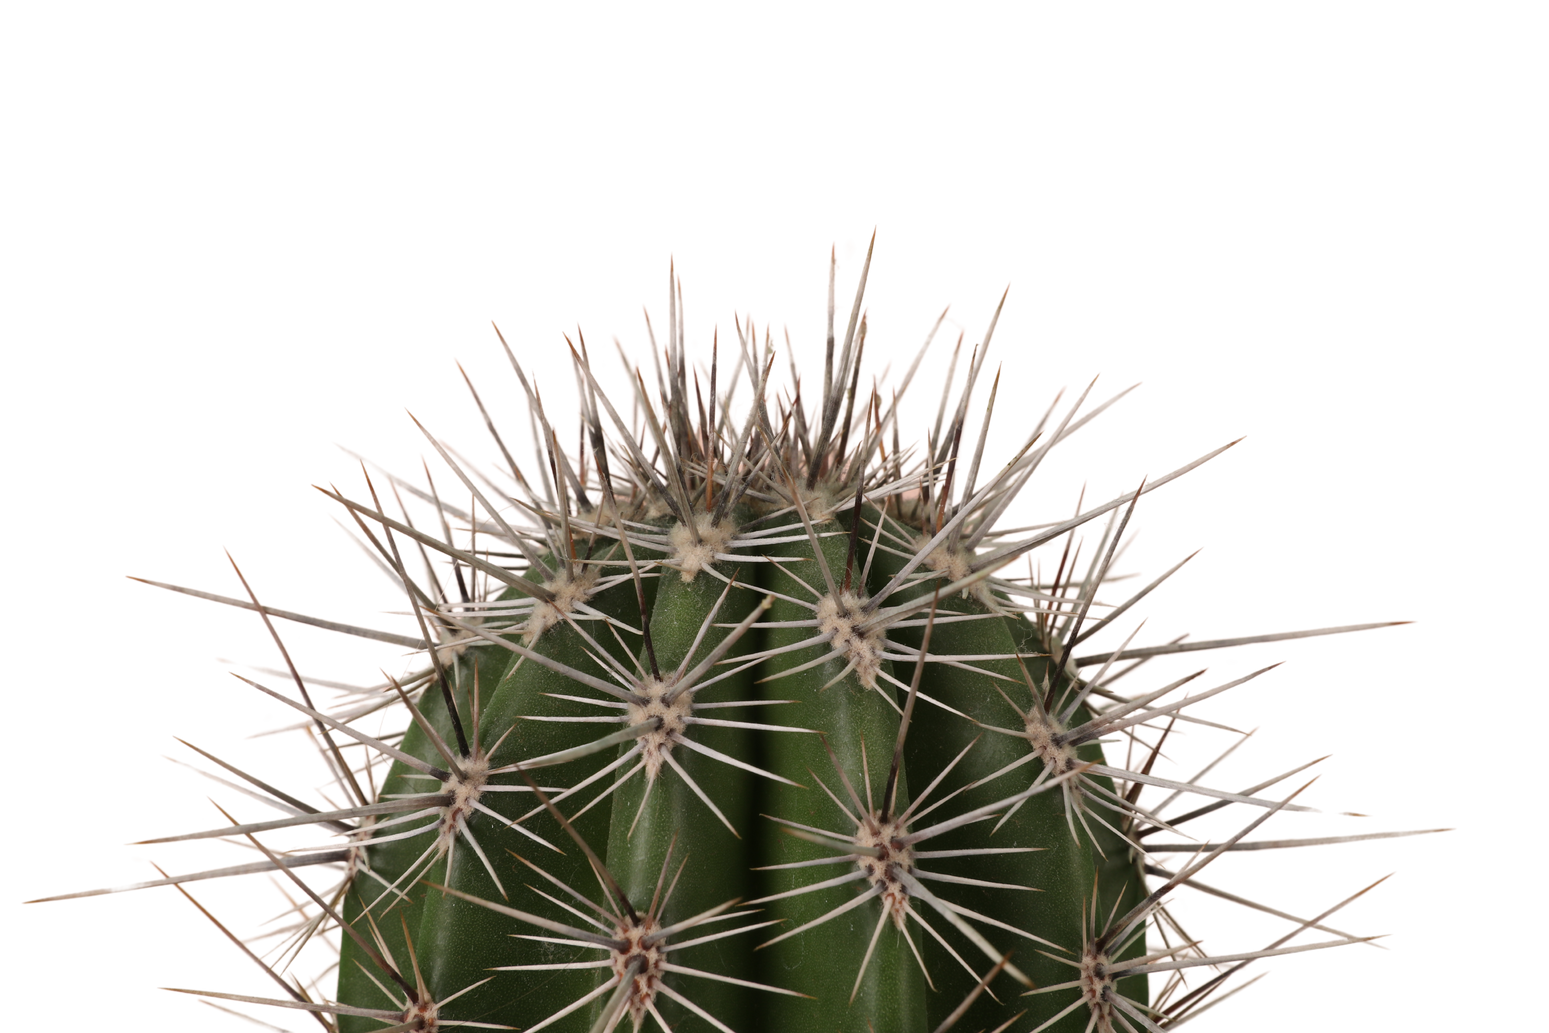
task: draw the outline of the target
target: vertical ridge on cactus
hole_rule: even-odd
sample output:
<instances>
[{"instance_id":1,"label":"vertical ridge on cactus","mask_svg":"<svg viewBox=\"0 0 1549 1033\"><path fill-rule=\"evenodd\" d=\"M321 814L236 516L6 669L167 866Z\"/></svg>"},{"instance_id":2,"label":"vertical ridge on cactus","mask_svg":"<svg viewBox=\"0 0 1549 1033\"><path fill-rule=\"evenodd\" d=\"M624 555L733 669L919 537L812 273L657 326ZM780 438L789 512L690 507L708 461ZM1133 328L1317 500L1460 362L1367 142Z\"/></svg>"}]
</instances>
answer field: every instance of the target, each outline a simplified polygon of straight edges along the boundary
<instances>
[{"instance_id":1,"label":"vertical ridge on cactus","mask_svg":"<svg viewBox=\"0 0 1549 1033\"><path fill-rule=\"evenodd\" d=\"M505 464L482 474L420 427L469 500L465 509L446 501L427 470L424 487L389 474L393 514L363 467L369 503L326 489L408 601L417 637L340 624L243 598L148 582L260 614L300 698L249 682L306 721L337 784L313 795L277 776L251 774L195 747L235 781L219 780L285 815L145 842L244 837L264 860L65 897L270 873L298 889L279 951L250 957L285 989L285 999L188 990L216 999L309 1011L326 1030L553 1029L887 1030L1132 1031L1170 1029L1236 991L1229 978L1259 959L1369 941L1324 923L1363 891L1307 919L1197 878L1226 854L1414 833L1248 840L1268 819L1307 808L1279 786L1302 767L1233 790L1165 771L1167 739L1187 729L1247 738L1203 716L1199 705L1272 669L1196 684L1204 670L1150 686L1133 673L1158 655L1382 627L1372 624L1148 645L1124 617L1188 561L1132 592L1106 597L1143 498L1222 453L1231 443L1067 519L1004 527L1048 452L1118 400L1050 406L998 470L986 452L989 424L1005 386L983 368L1005 296L977 345L954 353L924 444L906 448L901 405L939 322L896 387L863 381L869 251L842 336L834 332L836 264L831 256L823 374L775 386L776 348L740 319L731 363L716 339L702 368L688 359L680 284L671 272L665 347L651 334L655 390L626 358L630 389L610 397L579 334L572 346L580 427L556 427L512 346L499 337L523 391L536 454L524 471L470 379L468 387ZM273 617L400 644L425 654L406 675L321 707L288 657ZM1292 924L1287 934L1256 950L1210 953L1171 910L1176 890L1192 889ZM1188 842L1191 821L1240 811L1236 832L1221 841ZM264 837L309 828L320 842L279 852ZM317 976L292 974L327 945L339 951ZM334 872L325 892L301 876L318 865ZM417 525L402 494L430 508ZM977 435L968 423L988 380ZM1312 929L1335 938L1290 944ZM1076 537L1100 527L1094 548Z\"/></svg>"}]
</instances>

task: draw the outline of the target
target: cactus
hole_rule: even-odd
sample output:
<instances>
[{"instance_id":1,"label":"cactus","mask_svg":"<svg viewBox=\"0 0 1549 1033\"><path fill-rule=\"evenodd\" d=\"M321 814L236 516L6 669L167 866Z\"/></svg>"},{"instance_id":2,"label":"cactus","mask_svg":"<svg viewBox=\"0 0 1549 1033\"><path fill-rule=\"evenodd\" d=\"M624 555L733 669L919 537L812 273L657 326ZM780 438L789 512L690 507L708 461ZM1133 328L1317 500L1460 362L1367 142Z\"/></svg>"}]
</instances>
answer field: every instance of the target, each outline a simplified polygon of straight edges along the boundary
<instances>
[{"instance_id":1,"label":"cactus","mask_svg":"<svg viewBox=\"0 0 1549 1033\"><path fill-rule=\"evenodd\" d=\"M1111 404L1051 406L997 470L983 452L1000 382L982 376L999 309L978 346L957 351L926 441L905 450L899 407L936 328L895 387L863 382L865 268L843 334L835 334L833 262L823 377L774 388L775 348L739 321L735 349L712 346L705 366L690 366L674 280L664 348L651 340L656 389L635 369L628 397L610 397L582 339L573 344L582 438L553 422L512 349L501 340L528 401L538 458L521 465L473 392L505 463L491 476L471 469L426 432L469 506L457 506L436 482L389 481L430 508L430 522L384 505L377 475L356 496L328 488L407 599L418 634L384 636L420 650L416 670L325 708L286 657L293 693L251 681L312 733L336 777L329 804L201 753L222 777L285 815L167 838L241 838L259 851L252 863L119 888L136 889L259 873L283 876L300 902L278 961L247 951L286 991L274 1000L198 990L203 997L300 1009L338 1031L474 1028L724 1030L1162 1030L1211 1007L1236 972L1262 957L1364 941L1327 923L1346 900L1313 917L1292 916L1202 882L1199 873L1233 850L1304 843L1245 838L1279 812L1301 810L1293 770L1239 788L1163 773L1166 740L1182 725L1221 735L1228 753L1241 738L1200 716L1198 704L1266 673L1139 686L1124 677L1155 655L1381 627L1377 624L1136 647L1123 615L1183 565L1128 593L1112 571L1141 498L1224 451L1224 447L1061 521L1021 530L1004 526L1046 454ZM1285 936L1238 953L1211 955L1183 934L1170 905L1186 892L1208 892L1285 920ZM339 946L337 974L305 985L281 974L298 951L330 938ZM242 598L171 588L257 611L284 652L275 617L385 637L268 607L243 582ZM1236 833L1215 843L1190 840L1188 822L1229 808L1241 815ZM312 828L325 846L279 853L265 841L282 828ZM309 868L343 869L325 893ZM376 731L395 712L402 734Z\"/></svg>"}]
</instances>

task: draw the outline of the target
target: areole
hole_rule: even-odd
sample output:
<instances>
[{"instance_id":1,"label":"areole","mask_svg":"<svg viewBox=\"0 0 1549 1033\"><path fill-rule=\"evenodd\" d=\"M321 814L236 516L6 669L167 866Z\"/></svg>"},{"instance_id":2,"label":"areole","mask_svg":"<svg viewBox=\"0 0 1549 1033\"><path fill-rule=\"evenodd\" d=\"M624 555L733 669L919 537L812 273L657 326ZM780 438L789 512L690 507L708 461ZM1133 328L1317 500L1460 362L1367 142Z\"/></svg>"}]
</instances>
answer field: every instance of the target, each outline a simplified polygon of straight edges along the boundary
<instances>
[{"instance_id":1,"label":"areole","mask_svg":"<svg viewBox=\"0 0 1549 1033\"><path fill-rule=\"evenodd\" d=\"M1137 644L1130 610L1178 569L1132 591L1111 570L1142 498L1219 454L1224 447L1080 512L1018 533L999 530L1048 452L1108 405L1049 408L998 468L983 454L1000 378L975 402L999 311L955 378L956 353L922 444L903 448L900 406L936 330L893 386L862 381L868 253L845 330L835 334L833 262L823 375L776 388L774 345L739 321L737 345L690 364L673 280L666 346L623 396L608 396L585 349L573 348L582 437L574 454L575 428L553 426L511 347L505 348L529 401L540 462L524 470L496 431L505 469L475 474L430 438L472 502L460 509L435 490L394 479L393 489L424 501L430 520L389 513L373 483L362 500L331 491L410 603L422 662L374 696L323 709L298 675L293 695L259 686L304 719L338 779L328 798L205 756L284 816L168 838L244 838L263 860L119 889L268 873L297 891L297 938L334 937L340 948L337 982L287 987L271 1004L310 1012L338 1031L474 1028L782 1031L1165 1030L1207 1008L1246 961L1367 940L1325 924L1345 901L1312 918L1280 915L1287 935L1268 946L1213 955L1177 934L1174 900L1202 890L1198 877L1273 817L1300 809L1295 772L1269 772L1251 787L1217 788L1205 777L1164 773L1167 740L1182 725L1233 750L1240 737L1202 717L1202 703L1269 670L1196 685L1199 673L1139 688L1136 669L1168 646ZM1189 821L1227 810L1241 815L1234 836L1188 849ZM329 846L280 856L262 842L278 829L312 826ZM1190 643L1194 650L1381 627L1370 624ZM272 615L366 635L377 633L178 588L259 611L279 642ZM343 866L344 883L319 891L307 869ZM411 575L409 552L437 558L441 574Z\"/></svg>"}]
</instances>

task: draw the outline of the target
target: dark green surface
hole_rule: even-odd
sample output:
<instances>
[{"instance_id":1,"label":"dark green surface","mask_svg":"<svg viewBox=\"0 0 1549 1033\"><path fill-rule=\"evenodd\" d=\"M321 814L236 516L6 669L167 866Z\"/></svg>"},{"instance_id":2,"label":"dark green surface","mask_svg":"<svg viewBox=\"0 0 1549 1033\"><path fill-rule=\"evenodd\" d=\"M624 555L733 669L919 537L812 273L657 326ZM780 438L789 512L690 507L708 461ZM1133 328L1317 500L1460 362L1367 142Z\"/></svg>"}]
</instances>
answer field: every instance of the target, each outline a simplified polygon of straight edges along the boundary
<instances>
[{"instance_id":1,"label":"dark green surface","mask_svg":"<svg viewBox=\"0 0 1549 1033\"><path fill-rule=\"evenodd\" d=\"M649 908L671 848L666 883L683 867L667 907L658 917L664 926L681 921L735 898L748 899L748 848L754 820L755 776L684 746L675 746L670 755L710 797L742 838L733 834L669 765L663 765L656 783L647 794L646 771L639 772L615 793L605 862L637 909ZM663 676L670 676L682 662L726 585L705 572L685 584L676 571L663 572L650 622L656 660ZM757 991L675 973L667 984L736 1030L747 1029ZM751 979L755 932L670 953L674 963L746 980ZM750 755L751 733L745 730L692 725L688 738L739 759ZM751 699L754 675L751 669L694 695L696 704ZM753 610L760 597L752 586L734 586L716 615L716 624L737 624ZM690 670L733 629L711 626L690 661ZM749 921L736 920L688 930L668 941L688 941ZM691 1014L674 1000L659 998L658 1007L672 1025L684 1020ZM717 719L748 720L743 708L716 708L703 714ZM749 632L732 647L731 658L746 653L756 636ZM747 577L745 571L724 563L720 568L727 576ZM778 722L776 715L764 714L754 720ZM701 680L716 676L713 668Z\"/></svg>"},{"instance_id":2,"label":"dark green surface","mask_svg":"<svg viewBox=\"0 0 1549 1033\"><path fill-rule=\"evenodd\" d=\"M469 647L447 670L466 732L471 732L473 689L476 677L481 696L486 700L500 683L513 654L493 645ZM343 937L339 982L339 999L365 1007L398 1008L400 1002L388 999L367 974L367 970L389 988L398 991L350 936ZM401 913L412 931L418 929L426 893L421 887L405 885L398 887L409 896L409 903L398 902L396 897L383 898L373 909L373 916L395 962L412 985L412 971L404 941ZM368 855L372 870L392 885L429 846L434 832L369 847ZM370 939L369 925L359 919L365 907L386 890L382 883L362 875L341 903L344 917ZM455 750L455 733L439 685L433 682L419 701L420 711L446 744ZM395 760L382 786L379 799L398 793L422 793L438 791L436 783L420 778L406 778L413 769ZM445 765L432 741L416 722L408 728L400 745L404 752L440 767ZM373 1020L341 1015L340 1033L361 1033L382 1027ZM429 823L432 819L420 819L388 831L406 831ZM516 599L515 592L508 590L499 599ZM444 872L444 863L434 866L438 875Z\"/></svg>"},{"instance_id":3,"label":"dark green surface","mask_svg":"<svg viewBox=\"0 0 1549 1033\"><path fill-rule=\"evenodd\" d=\"M1026 887L1018 890L963 886L931 887L946 899L1057 944L1063 951L1002 930L976 926L991 942L1012 953L1012 962L1038 986L1068 982L1077 970L1039 951L1076 960L1082 948L1082 907L1091 901L1095 875L1104 919L1118 897L1121 913L1143 895L1143 882L1123 842L1094 819L1088 822L1106 859L1097 852L1079 821L1073 839L1059 788L1028 799L996 830L999 819L961 827L922 844L922 849L1037 847L1038 851L923 861L928 870ZM1026 740L986 730L983 726L1019 730L1022 722L1006 697L1025 713L1033 706L1027 679L1041 687L1051 660L1026 654L1048 652L1035 627L1023 618L992 613L979 599L956 592L938 600L939 615L973 614L982 619L937 623L927 646L931 656L1024 654L1026 670L1014 659L972 661L982 674L941 663L926 664L919 692L976 719L978 726L920 700L905 755L916 785L926 786L966 747L967 753L932 793L930 802L994 773L1029 754ZM957 1027L970 1030L994 1027L1025 1006L1032 1021L1017 1027L1033 1029L1071 1003L1075 990L1023 997L1012 979L1001 975L992 988L1005 1005L983 994ZM936 1026L967 996L976 981L933 940L927 958L940 993L930 996L930 1023ZM961 795L926 823L991 804L1029 787L1044 765L1035 760ZM873 588L880 591L905 561L879 549L870 575ZM982 975L988 960L960 934L937 922L956 951ZM1090 1016L1082 1007L1049 1028L1056 1033L1082 1033ZM924 628L895 628L891 637L917 649L923 642ZM923 596L931 582L896 592L894 603ZM1079 759L1102 762L1102 748L1094 742L1078 750ZM1144 978L1121 984L1122 992L1144 1001ZM1143 936L1125 957L1144 953ZM1114 812L1102 809L1105 819L1119 824ZM903 681L913 677L913 669L902 669ZM1111 791L1110 779L1097 780Z\"/></svg>"},{"instance_id":4,"label":"dark green surface","mask_svg":"<svg viewBox=\"0 0 1549 1033\"><path fill-rule=\"evenodd\" d=\"M411 983L399 914L406 916L428 991L439 1001L491 975L490 966L592 960L600 953L512 938L512 933L533 931L500 914L431 889L424 883L433 883L563 921L575 921L525 887L541 880L511 853L539 862L552 874L582 888L594 882L585 858L552 817L542 812L522 824L565 853L550 850L482 813L468 824L510 897L505 901L476 853L460 837L450 865L439 859L410 891L411 907L383 899L372 913ZM599 726L518 720L528 716L596 714L597 710L554 698L547 693L594 694L540 663L499 650L509 658L493 690L480 673L482 705L479 742L486 751L507 735L491 759L496 766L581 745L597 738ZM457 1019L530 1025L592 988L592 972L501 974L453 1003L447 1014ZM562 623L546 630L530 648L551 658L598 677L608 677L575 629ZM346 953L349 968L341 966L341 1001L368 1007L393 1007ZM589 601L592 606L635 625L639 612L634 586L627 584L608 589ZM531 793L486 791L481 800L509 821L536 806ZM595 769L595 759L583 759L538 772L540 785L570 786ZM431 844L431 832L379 848L398 866L391 879ZM593 843L605 842L610 814L606 801L583 817L576 826ZM628 664L628 635L624 648L595 620L584 624L595 640ZM405 736L406 750L440 766L439 755L416 728ZM340 1033L380 1029L373 1020L347 1020ZM492 778L493 783L524 785L518 774ZM572 1025L559 1024L556 1029L586 1028L583 1011ZM353 901L346 916L354 920L363 905ZM406 780L405 784L424 792L425 780Z\"/></svg>"},{"instance_id":5,"label":"dark green surface","mask_svg":"<svg viewBox=\"0 0 1549 1033\"><path fill-rule=\"evenodd\" d=\"M816 1000L771 995L762 1012L764 1029L830 1031L920 1031L927 1030L922 975L903 938L889 925L884 929L853 1005L849 997L882 908L872 900L824 924L759 952L761 981L801 991ZM877 691L862 686L853 674L823 689L845 666L838 657L812 669L763 684L763 697L801 701L790 722L822 730L858 794L865 795L861 753L865 744L874 799L879 803L898 729L898 714ZM853 835L854 826L814 781L814 774L851 807L834 765L817 736L781 736L764 740L763 762L771 769L805 785L804 790L767 782L760 810L815 827ZM768 904L769 917L783 919L783 932L849 902L865 884L861 882L789 898ZM770 864L835 855L834 850L790 836L767 818L760 823L757 855ZM816 867L761 873L760 893L770 894L829 879L854 869L854 861ZM796 667L827 651L824 644L772 659L761 676ZM842 577L848 540L842 535L821 539L824 553L837 578ZM810 599L811 592L772 566L769 587L797 598ZM810 619L810 610L778 599L768 616L771 621ZM799 641L813 634L812 629L771 629L768 646ZM804 581L822 590L822 575L814 561L792 565ZM770 549L777 555L811 556L810 545L799 543ZM901 775L897 807L906 806L908 795ZM818 530L838 530L831 522Z\"/></svg>"},{"instance_id":6,"label":"dark green surface","mask_svg":"<svg viewBox=\"0 0 1549 1033\"><path fill-rule=\"evenodd\" d=\"M1147 895L1140 863L1132 853L1132 849L1111 830L1094 820L1088 821L1098 852L1091 854L1098 871L1099 914L1105 923L1110 914L1122 916ZM1022 653L1051 653L1053 649L1044 643L1033 623L1023 618L1011 618L1005 622ZM1118 980L1119 989L1128 998L1145 1003L1149 1001L1147 976ZM1032 658L1026 662L1035 684L1041 685L1055 659ZM1093 741L1077 749L1078 759L1107 764L1100 744ZM1131 946L1117 956L1122 959L1140 957L1146 953L1146 936L1140 935ZM1123 828L1122 818L1112 810L1104 808L1094 800L1092 805L1111 824ZM1070 727L1078 727L1092 718L1091 712L1083 704L1071 718ZM1113 779L1103 775L1090 775L1091 780L1110 792L1114 791ZM1072 991L1047 995L1065 1006L1072 1000ZM1068 1029L1068 1019L1052 1029ZM1083 892L1084 897L1091 897L1088 887ZM1081 829L1083 842L1087 838Z\"/></svg>"},{"instance_id":7,"label":"dark green surface","mask_svg":"<svg viewBox=\"0 0 1549 1033\"><path fill-rule=\"evenodd\" d=\"M698 728L696 740L802 783L801 789L758 778L680 746L672 752L742 835L737 839L669 766L639 809L647 782L639 773L575 823L641 912L649 906L669 844L677 840L668 880L687 861L664 921L677 921L733 898L751 899L853 872L853 860L778 872L749 872L753 866L835 856L839 851L792 836L762 814L774 814L848 838L855 826L816 783L818 777L850 807L847 793L819 736ZM674 963L799 991L809 1000L674 974L667 983L740 1033L793 1030L922 1032L937 1025L973 988L974 978L911 919L908 930L926 960L933 991L893 923L885 925L853 1004L850 995L882 909L875 899L767 949L752 948L854 899L868 884L857 882L761 905L759 914L676 936L675 941L769 918L782 924L671 955ZM1091 820L1102 858L1080 825L1072 838L1060 791L1030 800L996 832L994 820L968 825L918 844L918 850L1034 846L1039 852L923 861L918 869L1031 887L1016 891L926 882L937 895L1079 953L1082 907L1089 906L1095 873L1103 916L1131 905L1144 892L1133 861L1117 836ZM710 711L708 715L820 729L862 799L864 743L874 804L880 804L898 728L898 713L886 697L851 674L828 686L845 664L837 657L806 671L757 683L827 653L823 644L776 657L699 695L698 702L755 697L797 700L789 706ZM421 885L413 890L414 907L392 909L378 924L397 950L400 910L409 916L423 972L438 999L488 976L490 966L601 960L603 951L512 938L545 931ZM546 695L600 696L529 659L510 667L496 691L486 690L480 740L487 746L516 723L495 762L544 754L594 741L622 725L518 721L522 716L619 714ZM965 745L980 739L931 797L932 801L1027 754L1025 740L990 732L921 700L908 738L895 813L908 806L907 784L924 787ZM585 858L548 814L524 824L566 852L559 855L481 815L472 826L516 908L574 925L583 924L526 887L558 892L506 851L516 851L595 900L603 899ZM452 1006L448 1017L529 1027L590 992L609 975L604 968L570 972L502 973ZM995 685L1025 710L1032 698L1015 660L974 661L983 673L927 664L921 691L990 725L1017 728L1020 722ZM675 670L725 585L707 574L687 583L670 570L651 580L653 641L662 673ZM1038 630L1021 618L992 615L983 620L938 624L929 647L934 654L1042 653ZM990 1030L1024 1007L1032 1010L1015 1028L1031 1028L1072 1002L1074 990L1028 998L1004 975L957 1028ZM807 601L812 591L774 565L750 565L761 585L734 588L695 656L704 656L770 589ZM1069 981L1076 970L1038 953L1041 945L998 928L971 923L1039 985ZM1041 768L1035 760L912 823L916 830L1026 788ZM439 863L426 878L492 901L502 900L479 859L460 842L450 873ZM543 654L605 678L576 631L561 624L540 637ZM629 747L622 746L539 772L544 785L572 786ZM924 901L912 905L979 974L991 961ZM753 630L733 654L805 640L814 628ZM409 863L429 844L429 835L377 848L378 866ZM387 1006L379 990L346 972L340 997L367 1006ZM663 995L656 1002L674 1029L705 1030L709 1025ZM632 585L612 589L604 607L634 624L638 610ZM484 799L511 818L533 807L530 794L486 794ZM821 541L836 580L842 579L848 540L838 534ZM547 1029L587 1030L603 1001L598 999ZM632 761L562 805L571 815L631 767ZM810 608L777 599L764 621L810 620ZM877 591L902 562L879 552L869 580ZM985 613L983 604L958 597L941 601L942 611ZM810 586L826 588L815 561L790 566ZM421 732L411 728L404 747L437 763ZM812 557L809 543L771 546L776 556ZM1089 1015L1079 1008L1052 1029L1081 1031ZM644 659L597 635L631 670ZM923 628L891 629L900 644L919 644ZM1040 685L1048 660L1032 656L1027 670ZM344 1020L345 1032L379 1028L370 1020ZM1137 977L1123 992L1144 1001L1145 980ZM427 713L440 724L446 719L427 694ZM1099 746L1082 747L1082 759L1101 759ZM914 585L887 604L926 591Z\"/></svg>"}]
</instances>

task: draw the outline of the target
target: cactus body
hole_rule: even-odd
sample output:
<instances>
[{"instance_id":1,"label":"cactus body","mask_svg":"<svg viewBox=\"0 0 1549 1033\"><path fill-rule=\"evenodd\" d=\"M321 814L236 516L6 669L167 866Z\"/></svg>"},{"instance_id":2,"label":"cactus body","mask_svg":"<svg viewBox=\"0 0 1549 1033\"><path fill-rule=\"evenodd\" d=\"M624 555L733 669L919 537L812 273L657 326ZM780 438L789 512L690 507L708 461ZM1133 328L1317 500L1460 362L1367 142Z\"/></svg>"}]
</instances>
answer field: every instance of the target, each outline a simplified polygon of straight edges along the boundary
<instances>
[{"instance_id":1,"label":"cactus body","mask_svg":"<svg viewBox=\"0 0 1549 1033\"><path fill-rule=\"evenodd\" d=\"M465 987L486 978L488 965L557 959L554 947L509 940L497 915L453 897L415 889L430 882L500 899L505 885L519 886L529 873L512 851L524 856L543 852L559 877L577 880L587 874L584 856L559 853L564 834L540 809L523 825L543 843L523 834L502 835L503 823L477 810L464 817L474 839L455 842L446 856L426 865L407 883L407 901L381 889L382 881L395 881L430 849L437 831L367 850L372 877L357 875L345 908L353 923L368 902L377 926L397 957L408 928L429 985ZM465 715L472 717L472 681L477 674L482 695L476 738L497 766L519 747L524 757L544 756L587 743L590 738L567 725L530 721L513 733L516 716L542 715L560 708L546 693L565 690L569 681L547 666L473 638L467 647L468 661L458 663ZM342 945L340 996L368 1007L385 1005L380 977L353 939ZM560 625L548 628L527 645L546 658L592 673L601 673L577 627ZM507 821L524 817L535 806L528 792L483 792L480 802ZM502 1007L499 989L486 986L470 994L464 1006L479 1011ZM441 759L426 735L405 736L404 750L433 763ZM404 784L407 773L402 762L395 764L382 788L384 799ZM634 594L614 588L593 602L611 610ZM605 834L609 811L603 806L584 826L592 835ZM496 941L505 949L497 962L469 945ZM584 982L560 973L547 978L550 986L583 988ZM342 1030L380 1028L367 1019L341 1017ZM430 691L424 697L433 714L446 721L439 697ZM495 776L491 782L517 788L508 777Z\"/></svg>"},{"instance_id":2,"label":"cactus body","mask_svg":"<svg viewBox=\"0 0 1549 1033\"><path fill-rule=\"evenodd\" d=\"M342 913L351 923L360 923L368 904L377 903L373 910L381 919L378 925L386 941L401 955L405 948L404 928L412 928L417 934L427 899L422 894L399 900L391 888L408 873L428 847L428 834L379 843L367 851L370 874L355 877L353 891L342 902ZM464 712L472 713L472 691L475 679L482 685L498 685L506 669L509 654L475 649L456 662L452 679L458 687L458 703ZM340 998L385 1005L390 1002L371 980L369 961L354 940L341 943ZM422 698L422 714L445 741L455 738L448 710L438 693L427 693ZM399 762L392 767L380 790L383 799L424 789L409 777L415 770ZM435 755L428 733L417 724L406 730L402 746L407 753L427 759ZM339 1021L345 1031L373 1028L369 1020L346 1016ZM409 827L424 825L423 819ZM391 831L409 831L401 826Z\"/></svg>"},{"instance_id":3,"label":"cactus body","mask_svg":"<svg viewBox=\"0 0 1549 1033\"><path fill-rule=\"evenodd\" d=\"M772 1028L865 1029L866 1021L899 1030L925 1029L922 984L904 939L874 900L822 925L769 946L761 970L766 980L797 989L815 999L780 998L770 1002ZM841 835L856 831L841 780L828 750L861 795L880 794L890 748L897 734L898 716L885 696L853 673L843 674L847 661L842 655L766 684L768 696L802 701L801 721L824 732L822 742L814 736L785 737L770 744L770 768L803 786L775 785L763 812ZM781 899L770 904L771 915L784 920L783 930L794 930L855 899L855 884ZM770 822L762 828L763 865L786 865L835 855L835 848L797 839ZM854 861L812 869L770 870L761 885L763 895L785 894L814 882L858 871ZM797 544L781 551L810 562L797 565L810 580L805 584L790 575L775 575L770 588L799 599L821 581L810 545ZM771 674L797 669L830 652L827 642L773 658ZM846 538L835 525L820 527L822 551L831 567L843 568ZM771 608L772 620L797 621L814 616L810 608L784 601ZM811 629L774 629L769 645L774 648L812 638ZM860 965L875 935L877 944L859 986ZM819 778L839 800L818 787Z\"/></svg>"},{"instance_id":4,"label":"cactus body","mask_svg":"<svg viewBox=\"0 0 1549 1033\"><path fill-rule=\"evenodd\" d=\"M690 372L675 295L655 393L636 375L632 406L602 391L583 348L575 354L584 446L570 456L517 362L539 446L539 470L523 472L497 434L517 506L495 501L431 439L476 500L466 513L430 494L442 532L432 535L371 505L335 494L404 585L433 660L368 706L335 717L296 701L323 739L359 743L370 760L340 779L353 807L313 807L244 776L295 818L197 834L263 836L276 824L318 824L348 841L288 866L265 849L269 870L346 862L345 883L306 905L307 931L342 930L337 981L289 1001L347 1032L457 1027L775 1031L1129 1030L1166 1028L1209 1003L1221 979L1181 976L1215 964L1163 911L1172 897L1295 795L1279 773L1246 790L1187 784L1155 772L1168 733L1201 700L1238 684L1113 685L1131 666L1171 647L1129 649L1106 626L1158 583L1120 601L1109 569L1140 497L1205 461L1201 459L1060 523L1008 538L995 528L1046 452L1088 419L1083 399L991 475L964 429L993 325L972 357L951 419L949 373L935 426L919 456L900 448L897 406L859 386L866 331L858 292L843 341L834 334L831 279L829 339L821 391L772 394L773 349L745 333L732 375L718 349L706 371ZM1193 856L1152 852L1185 821L1231 807L1244 831ZM461 600L406 573L399 543L443 556ZM407 711L402 738L380 741L353 725L387 704ZM1288 919L1290 936L1243 957L1270 956L1316 924L1330 946L1356 941L1323 920ZM1088 525L1106 527L1079 572L1071 540ZM1014 577L1011 566L1039 549L1041 574ZM725 399L739 385L753 397L740 414Z\"/></svg>"},{"instance_id":5,"label":"cactus body","mask_svg":"<svg viewBox=\"0 0 1549 1033\"><path fill-rule=\"evenodd\" d=\"M956 874L1038 887L1039 893L983 889L965 903L1059 945L1082 940L1081 905L1096 888L1098 901L1130 907L1144 894L1142 879L1121 839L1099 824L1077 836L1070 833L1061 796L1048 794L1028 801L996 830L995 841L1002 846L1040 846L1040 852L1029 856L999 855L952 866ZM945 785L955 789L986 777L993 780L964 794L964 807L981 806L1002 798L1034 779L1044 764L1024 761L1030 749L1025 741L994 733L981 737ZM928 685L939 699L990 725L1005 725L1012 708L989 686L937 670ZM1016 651L1012 624L1019 618L996 615L996 619L943 627L937 648L943 652L977 655ZM938 771L971 741L972 725L944 722L943 734L919 737L909 757L918 771ZM1025 949L1028 976L1043 986L1069 979L1060 962ZM1069 1002L1043 997L1030 1010L1031 1018L1046 1019ZM981 663L1011 679L1021 674L1015 662L997 661ZM1080 759L1102 761L1102 748L1092 745L1077 752ZM1137 979L1139 985L1123 987L1129 997L1145 1001L1146 985ZM1026 661L1036 685L1046 664L1037 658ZM933 1016L939 1021L942 1009L963 993L946 993ZM1020 761L1022 766L997 779L995 773ZM1144 940L1134 943L1130 956L1143 954ZM974 612L983 609L965 601L956 608Z\"/></svg>"},{"instance_id":6,"label":"cactus body","mask_svg":"<svg viewBox=\"0 0 1549 1033\"><path fill-rule=\"evenodd\" d=\"M606 861L627 894L645 907L655 894L663 867L685 866L663 915L666 922L681 921L745 894L749 859L747 838L755 817L753 775L693 749L674 745L670 756L686 778L668 763L660 767L654 783L637 776L617 791L607 841ZM702 656L727 635L727 628L712 628L693 648L710 612L722 621L735 624L749 617L758 599L748 588L732 591L718 608L723 585L702 572L686 583L675 571L666 571L659 585L650 624L656 662L668 676L696 654ZM744 981L754 979L750 942L721 940L676 952L674 964L713 971ZM734 1027L747 1025L753 1002L738 984L712 982L698 989L695 1002ZM699 725L686 732L696 744L724 755L749 757L752 733L744 729ZM751 669L693 695L697 706L750 699L753 677ZM746 719L742 708L697 709L698 714L726 720ZM661 1009L670 1022L682 1021L685 1010L675 1002L665 1001ZM711 799L719 815L697 796L695 785ZM744 654L748 643L728 652L728 660Z\"/></svg>"}]
</instances>

